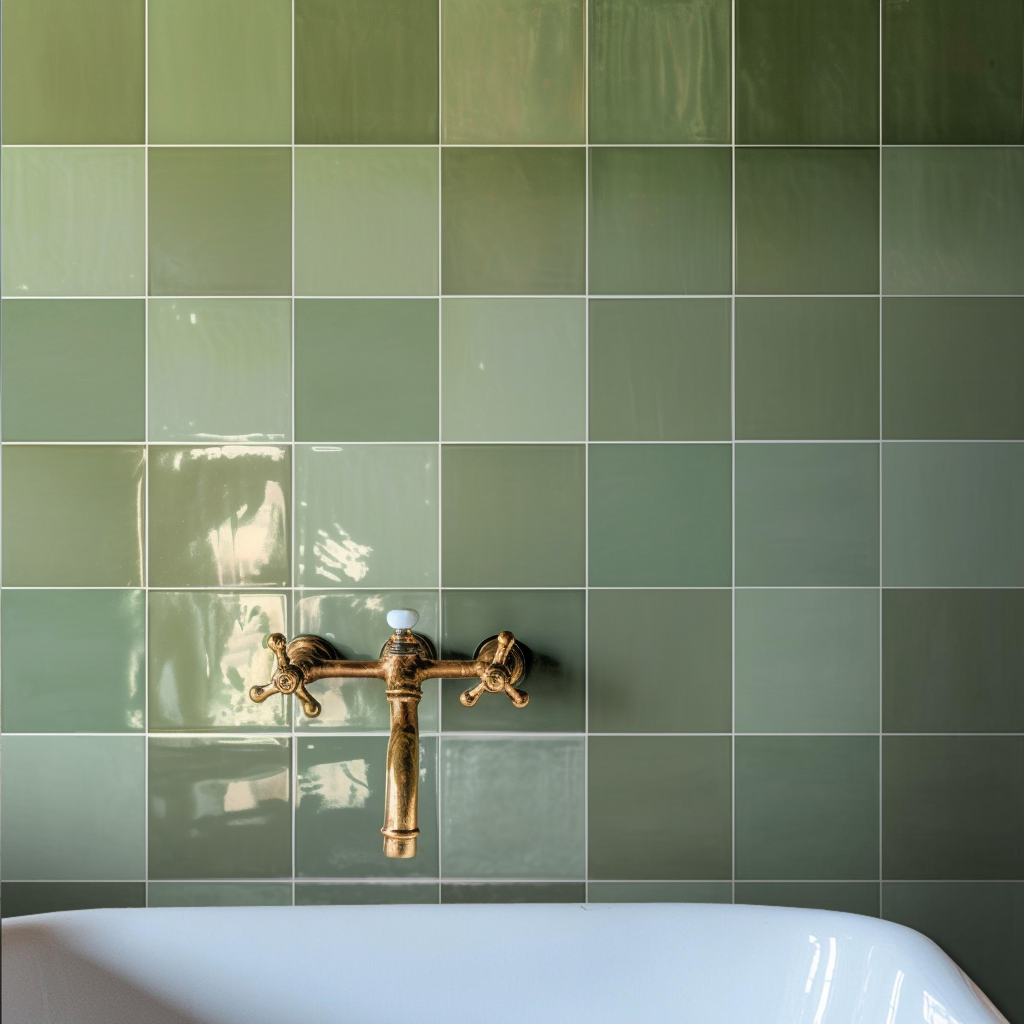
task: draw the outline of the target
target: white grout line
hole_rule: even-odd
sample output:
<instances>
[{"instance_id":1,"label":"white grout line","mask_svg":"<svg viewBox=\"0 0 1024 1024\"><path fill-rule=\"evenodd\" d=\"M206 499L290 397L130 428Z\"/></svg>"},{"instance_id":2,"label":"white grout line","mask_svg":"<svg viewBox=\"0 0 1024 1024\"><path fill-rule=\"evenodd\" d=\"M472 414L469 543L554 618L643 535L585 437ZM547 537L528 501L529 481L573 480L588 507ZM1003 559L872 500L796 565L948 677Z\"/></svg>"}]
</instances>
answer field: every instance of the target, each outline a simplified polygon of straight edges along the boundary
<instances>
[{"instance_id":1,"label":"white grout line","mask_svg":"<svg viewBox=\"0 0 1024 1024\"><path fill-rule=\"evenodd\" d=\"M149 536L150 490L149 439L149 297L150 292L149 269L149 98L149 4L145 3L144 16L144 195L144 278L143 282L144 328L144 443L144 562L141 568L141 578L144 608L144 646L142 672L144 695L143 745L144 749L144 847L145 881L144 905L149 907L149 836L150 832L149 781L150 714L149 701Z\"/></svg>"},{"instance_id":2,"label":"white grout line","mask_svg":"<svg viewBox=\"0 0 1024 1024\"><path fill-rule=\"evenodd\" d=\"M584 841L584 899L589 901L589 841L590 827L589 816L590 664L590 614L589 529L590 442L591 438L589 393L590 379L590 221L590 166L591 154L589 142L589 72L590 54L589 41L590 3L583 3L584 32L584 139L586 146L584 172L584 290L585 296L584 321L585 325L584 348L584 435L586 440L584 447L584 770L583 811Z\"/></svg>"}]
</instances>

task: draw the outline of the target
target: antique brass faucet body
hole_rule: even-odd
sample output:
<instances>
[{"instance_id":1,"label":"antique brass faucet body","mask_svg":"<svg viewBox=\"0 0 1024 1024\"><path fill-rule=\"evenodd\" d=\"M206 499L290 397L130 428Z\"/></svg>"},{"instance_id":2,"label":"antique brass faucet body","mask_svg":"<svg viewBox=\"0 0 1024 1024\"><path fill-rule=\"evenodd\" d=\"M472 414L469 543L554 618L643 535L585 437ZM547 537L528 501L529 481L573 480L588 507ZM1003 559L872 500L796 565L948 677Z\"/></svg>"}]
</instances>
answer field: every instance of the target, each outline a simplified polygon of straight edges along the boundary
<instances>
[{"instance_id":1,"label":"antique brass faucet body","mask_svg":"<svg viewBox=\"0 0 1024 1024\"><path fill-rule=\"evenodd\" d=\"M248 693L253 702L261 702L276 694L292 694L300 701L307 717L316 718L322 707L308 692L308 684L327 678L379 678L385 682L385 693L390 705L390 736L386 761L385 818L382 829L384 854L391 858L415 857L418 829L418 709L424 680L435 678L477 678L479 683L461 694L460 702L471 708L484 692L506 693L516 708L525 708L530 696L517 687L528 671L529 651L505 630L479 644L473 660L439 660L429 639L411 631L419 616L409 608L390 611L386 621L395 630L384 645L378 661L345 661L329 641L314 635L298 635L289 642L280 632L269 635L265 642L276 656L278 666L268 686L253 686Z\"/></svg>"}]
</instances>

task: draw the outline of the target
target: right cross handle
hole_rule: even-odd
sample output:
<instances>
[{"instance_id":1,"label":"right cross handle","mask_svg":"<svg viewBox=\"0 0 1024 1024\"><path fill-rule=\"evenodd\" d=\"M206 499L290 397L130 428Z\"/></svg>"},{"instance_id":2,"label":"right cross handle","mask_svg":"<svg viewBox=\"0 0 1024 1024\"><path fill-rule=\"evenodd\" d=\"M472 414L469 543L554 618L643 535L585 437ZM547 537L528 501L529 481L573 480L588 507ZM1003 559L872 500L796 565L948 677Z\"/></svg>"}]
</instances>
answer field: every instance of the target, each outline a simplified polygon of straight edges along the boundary
<instances>
[{"instance_id":1,"label":"right cross handle","mask_svg":"<svg viewBox=\"0 0 1024 1024\"><path fill-rule=\"evenodd\" d=\"M503 631L496 636L484 641L478 648L475 655L477 661L490 661L480 671L478 684L460 695L460 702L467 707L474 706L484 692L499 693L504 691L517 709L526 707L530 699L529 694L517 688L516 684L526 673L526 659L522 649L511 632Z\"/></svg>"}]
</instances>

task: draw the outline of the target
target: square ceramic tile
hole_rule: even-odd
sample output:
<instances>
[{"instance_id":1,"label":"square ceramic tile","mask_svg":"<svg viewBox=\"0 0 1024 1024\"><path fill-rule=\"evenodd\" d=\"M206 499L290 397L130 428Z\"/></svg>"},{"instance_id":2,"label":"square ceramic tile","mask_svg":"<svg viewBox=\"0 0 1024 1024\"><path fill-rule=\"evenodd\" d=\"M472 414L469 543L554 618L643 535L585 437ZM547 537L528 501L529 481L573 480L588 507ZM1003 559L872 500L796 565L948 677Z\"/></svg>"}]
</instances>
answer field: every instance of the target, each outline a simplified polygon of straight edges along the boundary
<instances>
[{"instance_id":1,"label":"square ceramic tile","mask_svg":"<svg viewBox=\"0 0 1024 1024\"><path fill-rule=\"evenodd\" d=\"M142 148L57 147L5 149L2 155L2 242L3 246L2 293L13 296L131 296L145 293L145 158Z\"/></svg>"},{"instance_id":2,"label":"square ceramic tile","mask_svg":"<svg viewBox=\"0 0 1024 1024\"><path fill-rule=\"evenodd\" d=\"M295 150L295 265L296 293L304 295L402 296L436 294L438 289L438 157L435 149L392 147L326 147Z\"/></svg>"},{"instance_id":3,"label":"square ceramic tile","mask_svg":"<svg viewBox=\"0 0 1024 1024\"><path fill-rule=\"evenodd\" d=\"M139 590L101 590L7 589L2 602L3 728L5 732L133 732L144 728L145 684L145 594ZM46 655L58 638L62 649L74 652L74 669L68 669Z\"/></svg>"},{"instance_id":4,"label":"square ceramic tile","mask_svg":"<svg viewBox=\"0 0 1024 1024\"><path fill-rule=\"evenodd\" d=\"M592 143L724 143L730 141L730 4L722 0L699 5L662 3L657 0L598 0L590 5L589 48L589 138Z\"/></svg>"},{"instance_id":5,"label":"square ceramic tile","mask_svg":"<svg viewBox=\"0 0 1024 1024\"><path fill-rule=\"evenodd\" d=\"M731 210L731 155L726 148L612 147L590 149L590 292L597 294L722 294L731 290L732 241Z\"/></svg>"},{"instance_id":6,"label":"square ceramic tile","mask_svg":"<svg viewBox=\"0 0 1024 1024\"><path fill-rule=\"evenodd\" d=\"M877 586L879 570L879 446L875 444L745 444L736 446L736 521L735 525L736 583L742 586Z\"/></svg>"},{"instance_id":7,"label":"square ceramic tile","mask_svg":"<svg viewBox=\"0 0 1024 1024\"><path fill-rule=\"evenodd\" d=\"M598 903L732 903L732 882L695 882L593 881L588 883L589 902Z\"/></svg>"},{"instance_id":8,"label":"square ceramic tile","mask_svg":"<svg viewBox=\"0 0 1024 1024\"><path fill-rule=\"evenodd\" d=\"M585 441L586 367L586 305L584 299L516 299L445 299L442 304L442 349L443 439L449 441Z\"/></svg>"},{"instance_id":9,"label":"square ceramic tile","mask_svg":"<svg viewBox=\"0 0 1024 1024\"><path fill-rule=\"evenodd\" d=\"M583 903L586 898L586 886L584 882L485 883L473 882L469 883L441 883L441 903L446 904L520 904Z\"/></svg>"},{"instance_id":10,"label":"square ceramic tile","mask_svg":"<svg viewBox=\"0 0 1024 1024\"><path fill-rule=\"evenodd\" d=\"M731 312L729 299L602 299L589 302L589 391L590 439L621 441L731 440Z\"/></svg>"},{"instance_id":11,"label":"square ceramic tile","mask_svg":"<svg viewBox=\"0 0 1024 1024\"><path fill-rule=\"evenodd\" d=\"M3 334L3 440L41 441L78 440L128 441L145 439L145 316L143 300L4 300L0 314L0 328Z\"/></svg>"},{"instance_id":12,"label":"square ceramic tile","mask_svg":"<svg viewBox=\"0 0 1024 1024\"><path fill-rule=\"evenodd\" d=\"M781 148L746 148L736 151L736 179L737 291L749 294L877 294L879 287L879 193L878 148ZM892 200L886 190L886 207Z\"/></svg>"},{"instance_id":13,"label":"square ceramic tile","mask_svg":"<svg viewBox=\"0 0 1024 1024\"><path fill-rule=\"evenodd\" d=\"M149 214L148 221L150 294L157 295L285 295L291 293L292 215L291 153L285 148L229 147L156 148L149 152Z\"/></svg>"},{"instance_id":14,"label":"square ceramic tile","mask_svg":"<svg viewBox=\"0 0 1024 1024\"><path fill-rule=\"evenodd\" d=\"M145 508L145 451L142 447L49 445L29 446L5 445L3 459L3 583L8 586L86 587L91 586L133 587L143 583L143 547Z\"/></svg>"},{"instance_id":15,"label":"square ceramic tile","mask_svg":"<svg viewBox=\"0 0 1024 1024\"><path fill-rule=\"evenodd\" d=\"M383 445L303 446L296 448L296 580L299 585L320 587L411 588L438 586L438 465L435 445ZM395 493L395 481L401 481L401 495Z\"/></svg>"},{"instance_id":16,"label":"square ceramic tile","mask_svg":"<svg viewBox=\"0 0 1024 1024\"><path fill-rule=\"evenodd\" d=\"M877 882L736 882L736 903L760 906L776 906L826 910L875 917L879 915L879 886Z\"/></svg>"},{"instance_id":17,"label":"square ceramic tile","mask_svg":"<svg viewBox=\"0 0 1024 1024\"><path fill-rule=\"evenodd\" d=\"M83 879L126 880L145 878L144 741L143 737L9 736L4 737L2 792L2 855L5 880Z\"/></svg>"},{"instance_id":18,"label":"square ceramic tile","mask_svg":"<svg viewBox=\"0 0 1024 1024\"><path fill-rule=\"evenodd\" d=\"M589 585L605 587L707 587L731 585L731 492L732 454L729 444L591 445L589 451Z\"/></svg>"},{"instance_id":19,"label":"square ceramic tile","mask_svg":"<svg viewBox=\"0 0 1024 1024\"><path fill-rule=\"evenodd\" d=\"M585 152L583 148L541 147L493 148L443 149L441 234L442 292L450 295L583 294L585 290L586 205Z\"/></svg>"},{"instance_id":20,"label":"square ceramic tile","mask_svg":"<svg viewBox=\"0 0 1024 1024\"><path fill-rule=\"evenodd\" d=\"M292 886L290 882L274 883L244 882L154 882L147 885L148 907L209 907L232 906L292 906Z\"/></svg>"},{"instance_id":21,"label":"square ceramic tile","mask_svg":"<svg viewBox=\"0 0 1024 1024\"><path fill-rule=\"evenodd\" d=\"M589 597L589 665L588 722L592 732L729 732L731 728L732 650L732 596L729 590L591 590Z\"/></svg>"},{"instance_id":22,"label":"square ceramic tile","mask_svg":"<svg viewBox=\"0 0 1024 1024\"><path fill-rule=\"evenodd\" d=\"M0 887L4 918L74 910L108 908L142 908L146 906L146 882L4 882Z\"/></svg>"},{"instance_id":23,"label":"square ceramic tile","mask_svg":"<svg viewBox=\"0 0 1024 1024\"><path fill-rule=\"evenodd\" d=\"M284 586L290 582L289 540L291 458L289 448L266 446L168 447L151 447L149 542L149 566L153 587Z\"/></svg>"},{"instance_id":24,"label":"square ceramic tile","mask_svg":"<svg viewBox=\"0 0 1024 1024\"><path fill-rule=\"evenodd\" d=\"M214 441L257 442L286 440L291 435L291 303L285 299L154 299L149 301L149 440L209 442Z\"/></svg>"},{"instance_id":25,"label":"square ceramic tile","mask_svg":"<svg viewBox=\"0 0 1024 1024\"><path fill-rule=\"evenodd\" d=\"M394 880L387 879L368 882L313 883L299 882L295 885L295 906L378 905L435 905L439 903L440 885L436 880L431 882Z\"/></svg>"},{"instance_id":26,"label":"square ceramic tile","mask_svg":"<svg viewBox=\"0 0 1024 1024\"><path fill-rule=\"evenodd\" d=\"M434 299L309 299L295 302L295 405L296 433L299 440L325 442L368 441L436 441L438 437L438 301ZM400 400L382 402L389 378L398 372L406 381Z\"/></svg>"}]
</instances>

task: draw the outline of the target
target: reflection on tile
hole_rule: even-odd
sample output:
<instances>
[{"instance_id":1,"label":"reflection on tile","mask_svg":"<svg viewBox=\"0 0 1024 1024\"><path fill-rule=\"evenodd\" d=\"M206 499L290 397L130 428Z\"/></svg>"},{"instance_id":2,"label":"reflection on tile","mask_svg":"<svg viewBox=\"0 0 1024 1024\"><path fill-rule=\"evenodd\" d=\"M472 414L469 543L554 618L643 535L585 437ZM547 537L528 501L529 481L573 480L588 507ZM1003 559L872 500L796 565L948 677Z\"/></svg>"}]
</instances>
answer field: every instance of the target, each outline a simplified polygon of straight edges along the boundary
<instances>
[{"instance_id":1,"label":"reflection on tile","mask_svg":"<svg viewBox=\"0 0 1024 1024\"><path fill-rule=\"evenodd\" d=\"M736 882L736 902L751 905L792 907L833 911L877 917L879 913L879 886L877 882Z\"/></svg>"},{"instance_id":2,"label":"reflection on tile","mask_svg":"<svg viewBox=\"0 0 1024 1024\"><path fill-rule=\"evenodd\" d=\"M3 728L5 732L130 732L144 729L145 594L138 590L7 590L3 594L2 614ZM66 665L48 657L56 636L63 651L74 652L73 665Z\"/></svg>"},{"instance_id":3,"label":"reflection on tile","mask_svg":"<svg viewBox=\"0 0 1024 1024\"><path fill-rule=\"evenodd\" d=\"M105 908L141 908L146 906L146 882L9 882L5 881L0 888L0 902L4 918L75 910Z\"/></svg>"},{"instance_id":4,"label":"reflection on tile","mask_svg":"<svg viewBox=\"0 0 1024 1024\"><path fill-rule=\"evenodd\" d=\"M588 884L588 898L591 903L710 903L728 904L732 902L732 882L649 882L639 881L611 882L593 881Z\"/></svg>"},{"instance_id":5,"label":"reflection on tile","mask_svg":"<svg viewBox=\"0 0 1024 1024\"><path fill-rule=\"evenodd\" d=\"M142 737L7 736L3 739L2 826L0 845L5 879L139 879L145 876L144 741Z\"/></svg>"},{"instance_id":6,"label":"reflection on tile","mask_svg":"<svg viewBox=\"0 0 1024 1024\"><path fill-rule=\"evenodd\" d=\"M517 883L441 883L441 903L446 904L471 904L584 903L586 887L583 882Z\"/></svg>"},{"instance_id":7,"label":"reflection on tile","mask_svg":"<svg viewBox=\"0 0 1024 1024\"><path fill-rule=\"evenodd\" d=\"M379 880L372 882L315 883L298 882L295 887L295 906L328 905L439 904L439 885L437 881L427 882Z\"/></svg>"},{"instance_id":8,"label":"reflection on tile","mask_svg":"<svg viewBox=\"0 0 1024 1024\"><path fill-rule=\"evenodd\" d=\"M149 564L153 586L190 586L197 587L286 585L289 581L288 535L290 475L290 453L286 447L225 446L221 447L157 447L152 449L151 510L149 525Z\"/></svg>"},{"instance_id":9,"label":"reflection on tile","mask_svg":"<svg viewBox=\"0 0 1024 1024\"><path fill-rule=\"evenodd\" d=\"M292 886L291 882L273 883L241 882L153 882L148 885L148 907L208 907L231 906L290 906L292 902Z\"/></svg>"},{"instance_id":10,"label":"reflection on tile","mask_svg":"<svg viewBox=\"0 0 1024 1024\"><path fill-rule=\"evenodd\" d=\"M157 879L275 878L291 875L290 796L291 741L285 739L242 737L227 739L150 738L149 743L149 877Z\"/></svg>"}]
</instances>

